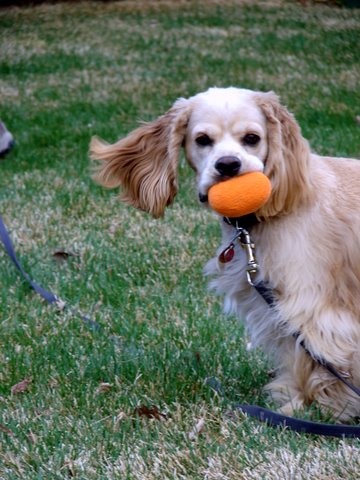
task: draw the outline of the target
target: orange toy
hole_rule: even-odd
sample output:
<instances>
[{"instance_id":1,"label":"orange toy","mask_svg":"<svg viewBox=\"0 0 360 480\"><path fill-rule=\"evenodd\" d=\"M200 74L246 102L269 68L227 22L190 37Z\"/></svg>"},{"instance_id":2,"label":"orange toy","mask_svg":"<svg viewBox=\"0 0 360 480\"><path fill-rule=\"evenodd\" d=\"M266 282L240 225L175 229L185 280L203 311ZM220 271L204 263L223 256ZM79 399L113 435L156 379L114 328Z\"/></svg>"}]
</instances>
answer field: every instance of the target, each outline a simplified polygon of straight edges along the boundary
<instances>
[{"instance_id":1,"label":"orange toy","mask_svg":"<svg viewBox=\"0 0 360 480\"><path fill-rule=\"evenodd\" d=\"M271 184L269 179L262 172L251 172L216 184L211 187L208 192L208 200L210 205L213 210L222 215L229 218L240 217L254 212L267 202L271 193Z\"/></svg>"}]
</instances>

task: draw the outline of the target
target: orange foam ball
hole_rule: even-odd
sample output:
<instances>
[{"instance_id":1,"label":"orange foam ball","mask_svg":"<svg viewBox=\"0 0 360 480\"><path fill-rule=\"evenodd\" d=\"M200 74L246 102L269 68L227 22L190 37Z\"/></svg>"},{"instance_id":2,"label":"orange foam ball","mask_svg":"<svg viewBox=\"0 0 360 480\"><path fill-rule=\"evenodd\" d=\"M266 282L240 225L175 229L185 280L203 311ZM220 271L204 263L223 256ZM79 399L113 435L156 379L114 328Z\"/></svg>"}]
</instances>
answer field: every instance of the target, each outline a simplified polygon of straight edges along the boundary
<instances>
[{"instance_id":1,"label":"orange foam ball","mask_svg":"<svg viewBox=\"0 0 360 480\"><path fill-rule=\"evenodd\" d=\"M229 218L240 217L255 212L266 203L270 196L271 192L271 184L269 179L262 172L250 172L218 183L212 186L208 192L208 198L209 204L213 210L222 215Z\"/></svg>"}]
</instances>

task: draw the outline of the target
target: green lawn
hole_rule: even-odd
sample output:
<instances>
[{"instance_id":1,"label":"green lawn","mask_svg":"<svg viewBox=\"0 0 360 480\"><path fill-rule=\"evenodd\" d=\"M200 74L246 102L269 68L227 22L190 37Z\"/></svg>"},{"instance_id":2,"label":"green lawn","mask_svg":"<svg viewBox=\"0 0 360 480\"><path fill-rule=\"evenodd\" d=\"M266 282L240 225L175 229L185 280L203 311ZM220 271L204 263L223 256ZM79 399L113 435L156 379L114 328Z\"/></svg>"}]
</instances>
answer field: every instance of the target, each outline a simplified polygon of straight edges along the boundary
<instances>
[{"instance_id":1,"label":"green lawn","mask_svg":"<svg viewBox=\"0 0 360 480\"><path fill-rule=\"evenodd\" d=\"M360 441L317 438L271 428L233 412L232 403L238 401L275 407L262 391L272 365L257 351L247 352L243 329L236 319L222 315L221 300L208 293L201 267L217 248L221 232L213 215L198 204L193 171L181 161L180 194L163 219L157 221L118 202L116 192L104 190L91 181L88 154L89 140L94 133L112 142L137 125L138 120L149 120L163 114L178 96L189 96L212 86L235 86L276 91L296 116L313 149L322 154L360 157L360 55L360 11L289 1L211 0L205 1L136 0L119 2L89 2L0 9L0 116L18 142L12 153L0 162L0 212L11 233L18 255L30 275L73 307L89 315L102 327L94 331L70 310L59 311L43 302L22 280L0 247L0 479L7 479L257 479L360 479ZM215 392L205 380L210 377L221 383L225 396ZM54 259L57 250L74 253L63 262ZM25 380L22 393L11 388ZM300 415L318 418L315 410Z\"/></svg>"}]
</instances>

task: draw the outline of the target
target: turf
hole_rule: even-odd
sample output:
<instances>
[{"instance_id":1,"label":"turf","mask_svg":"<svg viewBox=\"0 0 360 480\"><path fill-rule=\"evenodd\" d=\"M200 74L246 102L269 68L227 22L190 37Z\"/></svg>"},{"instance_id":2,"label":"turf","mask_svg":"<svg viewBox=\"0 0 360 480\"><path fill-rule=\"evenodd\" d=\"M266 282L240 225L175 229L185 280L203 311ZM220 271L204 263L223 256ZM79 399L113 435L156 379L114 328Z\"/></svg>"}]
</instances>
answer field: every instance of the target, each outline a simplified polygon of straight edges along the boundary
<instances>
[{"instance_id":1,"label":"turf","mask_svg":"<svg viewBox=\"0 0 360 480\"><path fill-rule=\"evenodd\" d=\"M60 311L44 303L21 278L0 248L0 437L0 479L7 479L231 479L331 479L360 477L360 441L317 438L269 428L236 412L231 405L238 401L274 407L263 392L272 364L258 351L246 351L247 338L237 319L223 315L221 301L207 291L202 266L214 253L221 235L215 217L197 203L194 174L182 159L180 167L180 192L162 220L155 220L118 202L117 192L105 191L91 181L87 147L94 133L112 142L137 125L138 120L150 120L165 112L179 95L186 97L210 87L234 85L255 89L276 91L298 120L313 149L322 154L360 157L360 60L358 52L360 37L360 11L292 1L187 1L140 1L87 2L0 9L0 116L15 137L16 147L7 158L0 161L0 212L10 232L20 259L31 276L65 300L72 309ZM100 327L93 330L77 312L88 314ZM309 418L321 418L314 409L299 415Z\"/></svg>"}]
</instances>

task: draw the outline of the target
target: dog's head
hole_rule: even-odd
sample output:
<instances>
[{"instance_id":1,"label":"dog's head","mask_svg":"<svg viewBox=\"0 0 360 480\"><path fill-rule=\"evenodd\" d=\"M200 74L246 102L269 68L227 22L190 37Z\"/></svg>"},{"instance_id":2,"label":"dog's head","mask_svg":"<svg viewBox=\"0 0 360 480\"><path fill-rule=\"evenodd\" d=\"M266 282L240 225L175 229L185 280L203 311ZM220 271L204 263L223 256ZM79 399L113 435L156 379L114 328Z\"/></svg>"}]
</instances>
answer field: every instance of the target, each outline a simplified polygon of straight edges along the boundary
<instances>
[{"instance_id":1,"label":"dog's head","mask_svg":"<svg viewBox=\"0 0 360 480\"><path fill-rule=\"evenodd\" d=\"M162 216L166 207L172 203L178 189L177 174L180 149L184 146L186 159L197 174L199 199L206 203L208 189L214 184L227 178L253 171L263 171L272 182L272 192L269 202L256 213L265 218L292 211L306 195L309 185L309 149L293 116L282 106L274 93L263 93L234 88L213 88L187 99L178 99L169 111L151 123L144 124L113 145L106 144L97 138L93 138L90 149L92 159L101 161L94 176L95 180L109 188L121 186L123 191L122 199L140 209L149 212L155 217Z\"/></svg>"}]
</instances>

